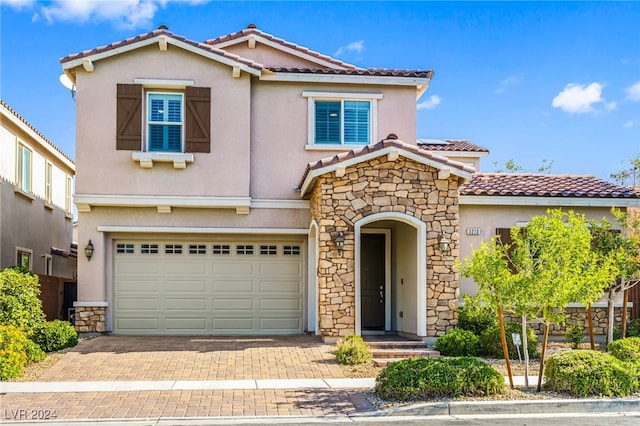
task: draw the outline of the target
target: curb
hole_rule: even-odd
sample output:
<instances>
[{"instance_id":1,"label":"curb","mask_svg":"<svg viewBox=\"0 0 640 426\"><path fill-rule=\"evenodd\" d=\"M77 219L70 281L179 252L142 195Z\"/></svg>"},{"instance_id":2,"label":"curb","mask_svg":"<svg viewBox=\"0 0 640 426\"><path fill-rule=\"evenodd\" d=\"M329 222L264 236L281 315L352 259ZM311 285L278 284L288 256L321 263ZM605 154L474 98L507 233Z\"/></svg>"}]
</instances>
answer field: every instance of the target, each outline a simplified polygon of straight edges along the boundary
<instances>
[{"instance_id":1,"label":"curb","mask_svg":"<svg viewBox=\"0 0 640 426\"><path fill-rule=\"evenodd\" d=\"M577 400L573 399L543 400L491 401L460 401L427 403L370 412L354 413L348 417L381 417L394 416L479 415L545 414L560 413L611 412L640 412L640 398L616 398L614 399L593 399Z\"/></svg>"}]
</instances>

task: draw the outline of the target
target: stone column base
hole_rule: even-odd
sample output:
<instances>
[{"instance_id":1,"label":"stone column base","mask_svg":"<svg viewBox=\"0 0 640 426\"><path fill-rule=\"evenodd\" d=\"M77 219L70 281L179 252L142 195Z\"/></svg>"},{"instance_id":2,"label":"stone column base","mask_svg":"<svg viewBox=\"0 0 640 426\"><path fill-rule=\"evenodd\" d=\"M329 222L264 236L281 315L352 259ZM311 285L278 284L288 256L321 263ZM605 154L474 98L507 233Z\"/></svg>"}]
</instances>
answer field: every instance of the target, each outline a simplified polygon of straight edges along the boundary
<instances>
[{"instance_id":1,"label":"stone column base","mask_svg":"<svg viewBox=\"0 0 640 426\"><path fill-rule=\"evenodd\" d=\"M75 308L75 330L80 333L95 332L99 332L101 333L105 332L105 307L99 307L84 306Z\"/></svg>"}]
</instances>

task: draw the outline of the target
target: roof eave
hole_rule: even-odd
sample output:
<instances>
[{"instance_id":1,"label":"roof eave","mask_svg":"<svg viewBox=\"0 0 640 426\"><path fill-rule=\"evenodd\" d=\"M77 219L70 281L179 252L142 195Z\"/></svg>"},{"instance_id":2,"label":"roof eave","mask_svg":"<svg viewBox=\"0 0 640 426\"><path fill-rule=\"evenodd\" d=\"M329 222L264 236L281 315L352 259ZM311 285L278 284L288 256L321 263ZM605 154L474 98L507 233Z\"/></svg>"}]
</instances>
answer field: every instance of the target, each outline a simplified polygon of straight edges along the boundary
<instances>
[{"instance_id":1,"label":"roof eave","mask_svg":"<svg viewBox=\"0 0 640 426\"><path fill-rule=\"evenodd\" d=\"M519 196L485 195L460 195L459 200L459 205L476 205L499 206L524 206L567 207L602 207L606 208L617 207L640 207L640 198L595 197L585 197Z\"/></svg>"},{"instance_id":2,"label":"roof eave","mask_svg":"<svg viewBox=\"0 0 640 426\"><path fill-rule=\"evenodd\" d=\"M473 173L453 167L450 167L444 164L406 150L396 146L390 146L366 154L357 156L322 167L315 169L309 169L300 187L300 195L302 199L312 187L316 179L323 174L334 172L339 168L348 167L383 156L391 154L397 154L412 160L435 168L438 170L447 170L450 174L469 181L472 177Z\"/></svg>"},{"instance_id":3,"label":"roof eave","mask_svg":"<svg viewBox=\"0 0 640 426\"><path fill-rule=\"evenodd\" d=\"M254 67L248 65L240 61L224 56L224 51L220 54L209 50L218 48L206 45L207 48L195 46L191 44L174 38L166 34L161 34L147 39L141 40L112 49L92 54L85 55L62 63L63 71L67 74L71 70L77 67L82 66L87 59L93 62L135 50L140 48L159 43L161 38L168 44L173 45L182 49L205 57L232 67L237 66L241 70L253 75L260 76L263 67L258 64Z\"/></svg>"},{"instance_id":4,"label":"roof eave","mask_svg":"<svg viewBox=\"0 0 640 426\"><path fill-rule=\"evenodd\" d=\"M429 85L430 79L425 78L390 76L354 75L336 74L295 73L286 72L263 72L260 76L260 80L264 81L285 82L299 82L312 83L317 82L332 83L386 85L407 86L413 86L417 87L423 85Z\"/></svg>"}]
</instances>

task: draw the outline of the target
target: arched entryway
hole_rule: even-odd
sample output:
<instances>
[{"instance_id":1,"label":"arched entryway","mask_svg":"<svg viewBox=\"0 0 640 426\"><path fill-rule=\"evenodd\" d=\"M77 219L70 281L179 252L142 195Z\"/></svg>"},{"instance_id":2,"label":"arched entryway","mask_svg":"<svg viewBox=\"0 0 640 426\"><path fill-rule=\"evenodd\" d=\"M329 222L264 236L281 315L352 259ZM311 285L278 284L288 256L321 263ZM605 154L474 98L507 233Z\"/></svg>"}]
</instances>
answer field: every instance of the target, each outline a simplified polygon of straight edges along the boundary
<instances>
[{"instance_id":1,"label":"arched entryway","mask_svg":"<svg viewBox=\"0 0 640 426\"><path fill-rule=\"evenodd\" d=\"M410 336L427 337L426 307L426 223L406 214L391 212L385 212L366 216L354 224L355 248L355 310L356 334L376 334L392 332Z\"/></svg>"}]
</instances>

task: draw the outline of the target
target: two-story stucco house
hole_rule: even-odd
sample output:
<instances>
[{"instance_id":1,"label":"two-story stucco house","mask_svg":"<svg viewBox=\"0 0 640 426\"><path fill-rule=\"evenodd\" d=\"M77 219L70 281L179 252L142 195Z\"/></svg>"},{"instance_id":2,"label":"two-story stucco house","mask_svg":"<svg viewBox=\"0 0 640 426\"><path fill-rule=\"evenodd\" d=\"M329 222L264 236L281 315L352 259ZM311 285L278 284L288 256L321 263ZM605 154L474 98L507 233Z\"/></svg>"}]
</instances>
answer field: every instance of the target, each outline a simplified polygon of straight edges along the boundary
<instances>
[{"instance_id":1,"label":"two-story stucco house","mask_svg":"<svg viewBox=\"0 0 640 426\"><path fill-rule=\"evenodd\" d=\"M57 280L49 279L50 286L42 290L50 293L43 297L56 300L44 300L46 309L49 301L54 306L49 310L45 309L52 318L59 318L62 307L57 306L59 293L65 291L65 281L68 282L67 288L68 297L75 298L75 279L76 269L75 246L72 233L72 189L75 172L75 163L47 139L4 101L0 101L0 269L16 265L23 266L40 275L60 278L59 289Z\"/></svg>"},{"instance_id":2,"label":"two-story stucco house","mask_svg":"<svg viewBox=\"0 0 640 426\"><path fill-rule=\"evenodd\" d=\"M416 101L429 88L432 70L362 69L275 37L250 26L242 31L199 43L174 34L165 28L62 58L62 68L76 86L78 174L75 199L79 214L79 249L92 242L93 257L80 256L77 319L78 331L111 331L118 334L274 334L315 333L330 341L347 334L390 331L425 339L436 337L456 323L460 281L454 265L461 251L461 185L470 180L488 150L463 141L419 141L416 136Z\"/></svg>"}]
</instances>

